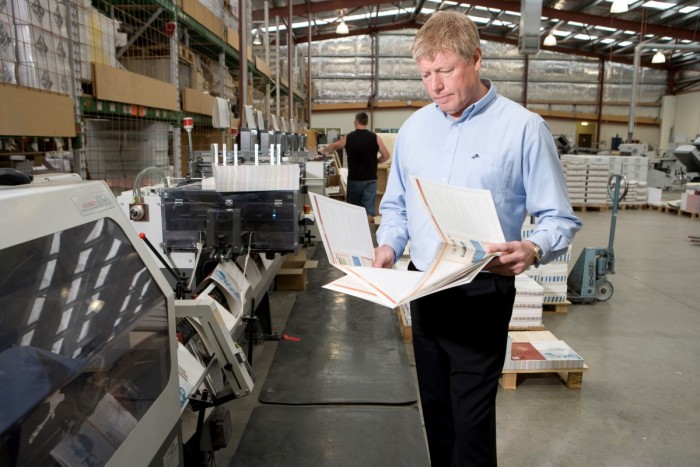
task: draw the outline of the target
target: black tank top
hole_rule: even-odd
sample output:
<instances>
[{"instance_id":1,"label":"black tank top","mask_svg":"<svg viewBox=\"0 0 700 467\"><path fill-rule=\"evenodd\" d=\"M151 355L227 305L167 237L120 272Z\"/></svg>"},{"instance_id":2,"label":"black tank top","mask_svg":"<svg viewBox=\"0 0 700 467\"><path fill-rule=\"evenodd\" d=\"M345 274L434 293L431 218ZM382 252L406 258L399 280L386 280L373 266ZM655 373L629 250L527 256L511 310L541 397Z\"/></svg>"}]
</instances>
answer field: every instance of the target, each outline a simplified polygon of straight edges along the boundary
<instances>
[{"instance_id":1,"label":"black tank top","mask_svg":"<svg viewBox=\"0 0 700 467\"><path fill-rule=\"evenodd\" d=\"M360 181L373 180L377 180L377 167L378 163L377 156L379 149L376 134L366 129L361 129L350 132L346 137L346 143L345 148L347 153L348 163L348 180L356 180Z\"/></svg>"}]
</instances>

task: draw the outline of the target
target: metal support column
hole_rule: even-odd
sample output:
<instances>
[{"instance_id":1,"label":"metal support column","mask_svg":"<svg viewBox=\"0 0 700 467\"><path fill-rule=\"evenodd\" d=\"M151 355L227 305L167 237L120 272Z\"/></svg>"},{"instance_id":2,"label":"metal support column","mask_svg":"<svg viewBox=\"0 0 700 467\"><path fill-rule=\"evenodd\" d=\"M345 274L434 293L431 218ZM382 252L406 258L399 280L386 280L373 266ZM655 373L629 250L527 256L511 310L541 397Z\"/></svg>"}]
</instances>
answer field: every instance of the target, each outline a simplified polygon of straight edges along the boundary
<instances>
[{"instance_id":1,"label":"metal support column","mask_svg":"<svg viewBox=\"0 0 700 467\"><path fill-rule=\"evenodd\" d=\"M73 171L79 174L83 179L87 179L87 168L84 160L85 142L84 138L85 130L85 125L82 117L81 102L82 88L81 75L82 77L81 48L81 43L79 23L79 16L78 5L74 2L66 2L65 7L66 26L69 39L68 44L69 65L72 79L69 88L74 104L75 122L78 133L76 138L77 144L77 148L73 146L72 142L69 138L69 149L72 155L73 163Z\"/></svg>"},{"instance_id":2,"label":"metal support column","mask_svg":"<svg viewBox=\"0 0 700 467\"><path fill-rule=\"evenodd\" d=\"M171 83L178 89L180 89L179 80L179 42L178 38L179 32L179 28L173 16L172 21L175 25L174 29L169 39L170 57L170 69ZM178 178L183 176L181 157L181 146L180 142L181 130L181 122L177 122L173 127L173 175ZM182 103L180 97L180 93L177 93L177 107L182 112Z\"/></svg>"}]
</instances>

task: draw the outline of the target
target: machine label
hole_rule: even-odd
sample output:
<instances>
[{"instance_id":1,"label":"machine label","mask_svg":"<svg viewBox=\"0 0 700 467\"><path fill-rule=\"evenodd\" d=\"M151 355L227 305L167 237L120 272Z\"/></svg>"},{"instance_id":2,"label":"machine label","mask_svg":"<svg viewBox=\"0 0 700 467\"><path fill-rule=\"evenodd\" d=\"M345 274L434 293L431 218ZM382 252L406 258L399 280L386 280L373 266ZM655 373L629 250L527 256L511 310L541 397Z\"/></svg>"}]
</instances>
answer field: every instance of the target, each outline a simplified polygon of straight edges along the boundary
<instances>
[{"instance_id":1,"label":"machine label","mask_svg":"<svg viewBox=\"0 0 700 467\"><path fill-rule=\"evenodd\" d=\"M85 216L112 208L113 204L110 198L105 194L100 192L96 192L72 197L72 200L78 209L81 215Z\"/></svg>"}]
</instances>

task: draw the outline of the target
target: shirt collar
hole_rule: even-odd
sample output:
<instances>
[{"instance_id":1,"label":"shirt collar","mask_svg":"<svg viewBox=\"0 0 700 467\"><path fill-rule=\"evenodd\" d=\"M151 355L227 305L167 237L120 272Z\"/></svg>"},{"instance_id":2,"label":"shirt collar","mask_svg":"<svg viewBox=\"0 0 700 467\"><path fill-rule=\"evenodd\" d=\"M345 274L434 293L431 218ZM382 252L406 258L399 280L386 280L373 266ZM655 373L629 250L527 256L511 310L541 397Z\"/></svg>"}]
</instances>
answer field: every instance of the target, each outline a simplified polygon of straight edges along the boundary
<instances>
[{"instance_id":1,"label":"shirt collar","mask_svg":"<svg viewBox=\"0 0 700 467\"><path fill-rule=\"evenodd\" d=\"M496 98L497 94L496 88L492 81L488 79L482 78L481 81L488 89L487 94L479 100L465 109L459 119L453 121L450 116L444 112L440 110L437 104L434 105L436 109L443 113L443 115L454 123L460 123L479 113L486 107Z\"/></svg>"}]
</instances>

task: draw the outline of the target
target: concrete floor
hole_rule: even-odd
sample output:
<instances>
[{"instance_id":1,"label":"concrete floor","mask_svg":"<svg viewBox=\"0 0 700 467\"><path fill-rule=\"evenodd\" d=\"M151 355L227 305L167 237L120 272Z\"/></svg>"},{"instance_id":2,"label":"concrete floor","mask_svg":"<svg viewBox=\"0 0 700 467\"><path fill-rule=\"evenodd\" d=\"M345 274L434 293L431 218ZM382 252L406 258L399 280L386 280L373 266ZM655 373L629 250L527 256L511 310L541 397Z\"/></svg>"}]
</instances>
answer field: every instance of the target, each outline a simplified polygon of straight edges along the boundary
<instances>
[{"instance_id":1,"label":"concrete floor","mask_svg":"<svg viewBox=\"0 0 700 467\"><path fill-rule=\"evenodd\" d=\"M544 326L583 356L590 369L584 374L582 390L567 389L555 375L531 376L520 380L516 390L499 389L498 406L499 461L501 466L700 466L700 323L700 245L692 245L687 236L700 234L700 220L649 210L619 211L615 244L616 274L609 277L614 286L614 294L609 301L588 305L571 305L567 314L544 313ZM253 364L258 382L254 394L229 403L234 433L228 447L215 453L215 465L229 465L253 408L260 404L258 396L277 346L275 342L269 341L254 347ZM585 226L574 241L571 267L583 247L607 247L612 211L602 212L578 212ZM272 292L271 297L273 327L281 334L297 293ZM412 363L412 349L408 343L407 352Z\"/></svg>"}]
</instances>

